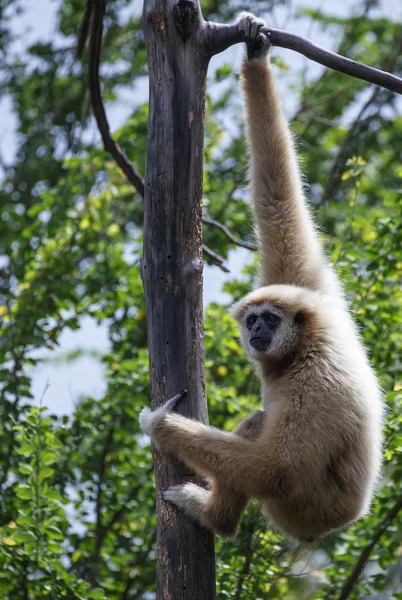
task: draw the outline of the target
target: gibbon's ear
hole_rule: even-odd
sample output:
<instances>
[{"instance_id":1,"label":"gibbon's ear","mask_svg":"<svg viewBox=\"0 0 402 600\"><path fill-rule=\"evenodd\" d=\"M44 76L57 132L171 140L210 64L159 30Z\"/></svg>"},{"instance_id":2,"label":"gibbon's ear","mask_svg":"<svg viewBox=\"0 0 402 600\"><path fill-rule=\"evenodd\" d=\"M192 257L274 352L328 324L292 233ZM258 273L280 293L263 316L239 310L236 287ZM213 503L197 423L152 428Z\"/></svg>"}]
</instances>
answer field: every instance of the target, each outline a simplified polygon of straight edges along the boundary
<instances>
[{"instance_id":1,"label":"gibbon's ear","mask_svg":"<svg viewBox=\"0 0 402 600\"><path fill-rule=\"evenodd\" d=\"M243 315L244 314L245 306L244 298L242 298L242 299L235 303L231 309L230 311L230 315L238 322L240 322Z\"/></svg>"}]
</instances>

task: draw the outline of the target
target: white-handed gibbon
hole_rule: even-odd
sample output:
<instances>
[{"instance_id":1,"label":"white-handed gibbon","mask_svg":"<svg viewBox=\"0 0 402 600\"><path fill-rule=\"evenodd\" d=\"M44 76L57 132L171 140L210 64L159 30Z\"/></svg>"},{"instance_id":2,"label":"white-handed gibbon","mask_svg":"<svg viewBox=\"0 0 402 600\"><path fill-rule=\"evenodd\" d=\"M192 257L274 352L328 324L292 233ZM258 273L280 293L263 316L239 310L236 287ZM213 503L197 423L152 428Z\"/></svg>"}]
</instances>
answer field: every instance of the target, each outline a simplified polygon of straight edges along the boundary
<instances>
[{"instance_id":1,"label":"white-handed gibbon","mask_svg":"<svg viewBox=\"0 0 402 600\"><path fill-rule=\"evenodd\" d=\"M242 343L256 365L262 388L262 410L252 414L231 433L212 428L173 412L174 405L185 393L179 394L156 411L144 408L140 416L141 427L161 450L175 456L209 480L209 490L191 483L170 487L163 496L200 523L223 536L234 536L242 512L251 498L256 498L272 522L286 535L301 540L313 540L354 522L368 510L381 468L383 405L380 389L348 309L340 283L324 256L305 199L294 146L275 86L274 78L267 58L269 40L262 30L264 23L249 13L239 15L238 24L247 45L247 56L242 67L250 159L250 177L253 208L260 247L262 287L250 293L234 307L233 315L240 325Z\"/></svg>"}]
</instances>

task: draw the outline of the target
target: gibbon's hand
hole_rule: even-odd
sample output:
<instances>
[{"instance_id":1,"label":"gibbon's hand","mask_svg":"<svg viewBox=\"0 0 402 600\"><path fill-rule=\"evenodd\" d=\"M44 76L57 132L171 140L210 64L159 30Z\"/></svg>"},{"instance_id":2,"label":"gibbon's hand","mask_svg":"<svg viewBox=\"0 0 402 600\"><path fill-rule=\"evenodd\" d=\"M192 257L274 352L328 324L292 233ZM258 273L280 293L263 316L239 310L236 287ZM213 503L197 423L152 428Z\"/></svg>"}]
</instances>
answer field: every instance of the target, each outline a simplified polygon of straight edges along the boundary
<instances>
[{"instance_id":1,"label":"gibbon's hand","mask_svg":"<svg viewBox=\"0 0 402 600\"><path fill-rule=\"evenodd\" d=\"M183 398L186 394L188 390L182 390L182 391L167 401L164 405L157 409L153 411L148 407L144 407L140 413L139 418L139 422L140 426L144 433L151 436L153 427L157 422L161 420L169 413L173 412L175 406L177 402Z\"/></svg>"},{"instance_id":2,"label":"gibbon's hand","mask_svg":"<svg viewBox=\"0 0 402 600\"><path fill-rule=\"evenodd\" d=\"M247 56L248 60L265 58L269 51L271 44L269 37L264 33L259 30L267 25L262 19L258 18L251 13L245 12L240 12L237 17L237 21L238 27L243 36L245 42L247 46Z\"/></svg>"}]
</instances>

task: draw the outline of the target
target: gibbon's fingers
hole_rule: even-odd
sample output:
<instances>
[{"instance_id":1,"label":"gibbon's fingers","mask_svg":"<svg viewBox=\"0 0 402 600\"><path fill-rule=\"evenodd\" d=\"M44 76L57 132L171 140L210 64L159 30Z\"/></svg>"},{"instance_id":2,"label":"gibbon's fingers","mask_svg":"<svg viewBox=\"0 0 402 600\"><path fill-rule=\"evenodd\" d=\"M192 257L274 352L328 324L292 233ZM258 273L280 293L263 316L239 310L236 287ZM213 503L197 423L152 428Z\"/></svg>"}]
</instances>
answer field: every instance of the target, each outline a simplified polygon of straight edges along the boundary
<instances>
[{"instance_id":1,"label":"gibbon's fingers","mask_svg":"<svg viewBox=\"0 0 402 600\"><path fill-rule=\"evenodd\" d=\"M269 51L271 44L269 37L262 32L260 32L261 28L266 26L266 24L262 19L255 17L252 13L244 12L240 12L237 18L237 24L247 46L247 56L248 60L265 58Z\"/></svg>"},{"instance_id":2,"label":"gibbon's fingers","mask_svg":"<svg viewBox=\"0 0 402 600\"><path fill-rule=\"evenodd\" d=\"M165 407L167 412L172 412L176 405L178 401L180 401L187 394L187 390L183 388L183 390L167 401L163 406L164 409Z\"/></svg>"},{"instance_id":3,"label":"gibbon's fingers","mask_svg":"<svg viewBox=\"0 0 402 600\"><path fill-rule=\"evenodd\" d=\"M156 421L162 419L167 414L173 411L176 404L187 394L187 390L184 389L172 398L167 401L164 405L153 411L148 407L144 407L140 413L139 418L139 423L141 428L146 435L151 435L151 430Z\"/></svg>"}]
</instances>

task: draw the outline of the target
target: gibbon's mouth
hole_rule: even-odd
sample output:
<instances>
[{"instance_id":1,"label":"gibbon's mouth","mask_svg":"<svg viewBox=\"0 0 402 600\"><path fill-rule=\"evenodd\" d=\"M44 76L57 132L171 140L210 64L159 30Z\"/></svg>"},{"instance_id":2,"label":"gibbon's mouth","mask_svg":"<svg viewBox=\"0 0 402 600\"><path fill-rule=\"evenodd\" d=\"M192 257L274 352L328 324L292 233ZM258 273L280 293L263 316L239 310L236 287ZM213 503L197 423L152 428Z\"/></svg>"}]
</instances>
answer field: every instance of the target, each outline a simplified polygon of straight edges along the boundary
<instances>
[{"instance_id":1,"label":"gibbon's mouth","mask_svg":"<svg viewBox=\"0 0 402 600\"><path fill-rule=\"evenodd\" d=\"M270 346L272 339L273 338L268 338L264 337L264 338L259 337L255 337L250 339L250 345L255 349L258 351L265 351Z\"/></svg>"}]
</instances>

